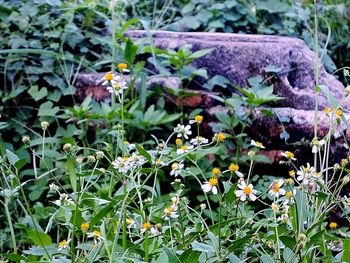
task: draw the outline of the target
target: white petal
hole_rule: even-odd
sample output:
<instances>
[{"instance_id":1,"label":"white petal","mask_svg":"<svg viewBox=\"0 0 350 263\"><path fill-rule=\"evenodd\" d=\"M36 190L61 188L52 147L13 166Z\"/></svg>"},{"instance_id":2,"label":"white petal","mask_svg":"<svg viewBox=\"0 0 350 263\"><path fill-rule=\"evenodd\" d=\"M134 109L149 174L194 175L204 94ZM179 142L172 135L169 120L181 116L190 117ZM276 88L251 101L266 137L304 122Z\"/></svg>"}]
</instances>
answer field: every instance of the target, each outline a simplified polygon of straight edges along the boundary
<instances>
[{"instance_id":1,"label":"white petal","mask_svg":"<svg viewBox=\"0 0 350 263\"><path fill-rule=\"evenodd\" d=\"M217 188L218 187L214 186L212 188L213 195L214 193L216 195L218 192Z\"/></svg>"},{"instance_id":2,"label":"white petal","mask_svg":"<svg viewBox=\"0 0 350 263\"><path fill-rule=\"evenodd\" d=\"M240 198L241 201L245 201L246 199L246 195L247 194L243 193Z\"/></svg>"},{"instance_id":3,"label":"white petal","mask_svg":"<svg viewBox=\"0 0 350 263\"><path fill-rule=\"evenodd\" d=\"M205 192L210 192L212 187L208 182L202 185L202 190Z\"/></svg>"},{"instance_id":4,"label":"white petal","mask_svg":"<svg viewBox=\"0 0 350 263\"><path fill-rule=\"evenodd\" d=\"M237 197L240 197L243 193L243 191L241 190L236 190L235 193Z\"/></svg>"},{"instance_id":5,"label":"white petal","mask_svg":"<svg viewBox=\"0 0 350 263\"><path fill-rule=\"evenodd\" d=\"M253 201L254 201L258 198L253 194L251 193L249 196L249 198Z\"/></svg>"}]
</instances>

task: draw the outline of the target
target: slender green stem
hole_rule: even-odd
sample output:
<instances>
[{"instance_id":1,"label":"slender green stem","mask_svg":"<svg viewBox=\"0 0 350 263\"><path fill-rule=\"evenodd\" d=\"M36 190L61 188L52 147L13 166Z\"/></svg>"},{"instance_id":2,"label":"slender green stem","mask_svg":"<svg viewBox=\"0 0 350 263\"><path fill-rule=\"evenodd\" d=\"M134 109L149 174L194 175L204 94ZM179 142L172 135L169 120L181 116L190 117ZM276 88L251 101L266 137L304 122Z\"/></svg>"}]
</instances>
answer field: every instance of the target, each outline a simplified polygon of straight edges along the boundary
<instances>
[{"instance_id":1,"label":"slender green stem","mask_svg":"<svg viewBox=\"0 0 350 263\"><path fill-rule=\"evenodd\" d=\"M149 252L148 253L149 247L148 249L149 245L149 235L148 230L146 230L145 235L145 241L144 245L145 255L145 262L148 262Z\"/></svg>"},{"instance_id":2,"label":"slender green stem","mask_svg":"<svg viewBox=\"0 0 350 263\"><path fill-rule=\"evenodd\" d=\"M17 254L17 247L15 235L12 222L10 213L8 207L8 201L9 200L5 199L4 208L5 208L5 212L9 226L10 230L11 238L13 249L15 254Z\"/></svg>"}]
</instances>

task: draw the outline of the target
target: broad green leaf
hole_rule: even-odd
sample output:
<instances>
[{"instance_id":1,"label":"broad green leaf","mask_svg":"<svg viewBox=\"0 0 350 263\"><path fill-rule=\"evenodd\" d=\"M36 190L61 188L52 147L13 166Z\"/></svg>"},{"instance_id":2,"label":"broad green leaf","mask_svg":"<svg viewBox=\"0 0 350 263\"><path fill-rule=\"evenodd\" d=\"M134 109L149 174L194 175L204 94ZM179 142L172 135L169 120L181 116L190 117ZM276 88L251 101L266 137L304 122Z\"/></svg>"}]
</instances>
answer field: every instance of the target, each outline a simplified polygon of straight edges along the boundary
<instances>
[{"instance_id":1,"label":"broad green leaf","mask_svg":"<svg viewBox=\"0 0 350 263\"><path fill-rule=\"evenodd\" d=\"M43 98L47 96L48 95L47 88L44 87L39 90L37 85L35 85L31 87L28 91L28 92L35 101L38 101Z\"/></svg>"},{"instance_id":2,"label":"broad green leaf","mask_svg":"<svg viewBox=\"0 0 350 263\"><path fill-rule=\"evenodd\" d=\"M6 152L7 158L10 163L10 164L15 166L16 163L19 159L19 157L11 151L7 149L6 148Z\"/></svg>"},{"instance_id":3,"label":"broad green leaf","mask_svg":"<svg viewBox=\"0 0 350 263\"><path fill-rule=\"evenodd\" d=\"M46 246L51 244L52 242L51 237L47 234L43 232L38 232L34 230L28 230L27 233L28 237L33 241L35 245L42 246Z\"/></svg>"}]
</instances>

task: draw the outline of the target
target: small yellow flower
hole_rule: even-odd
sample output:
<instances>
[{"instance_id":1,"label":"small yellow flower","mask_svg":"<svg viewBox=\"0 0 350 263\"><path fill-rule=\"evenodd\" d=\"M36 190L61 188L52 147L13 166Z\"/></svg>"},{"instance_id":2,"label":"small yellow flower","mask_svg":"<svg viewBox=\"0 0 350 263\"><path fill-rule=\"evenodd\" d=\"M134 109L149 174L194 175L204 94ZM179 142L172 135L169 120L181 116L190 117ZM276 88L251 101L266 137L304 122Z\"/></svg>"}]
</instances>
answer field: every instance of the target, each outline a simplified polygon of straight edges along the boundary
<instances>
[{"instance_id":1,"label":"small yellow flower","mask_svg":"<svg viewBox=\"0 0 350 263\"><path fill-rule=\"evenodd\" d=\"M134 223L134 220L130 218L127 218L126 220L126 224L129 225Z\"/></svg>"},{"instance_id":2,"label":"small yellow flower","mask_svg":"<svg viewBox=\"0 0 350 263\"><path fill-rule=\"evenodd\" d=\"M176 141L175 141L177 146L181 146L183 142L182 141L181 139L177 138Z\"/></svg>"},{"instance_id":3,"label":"small yellow flower","mask_svg":"<svg viewBox=\"0 0 350 263\"><path fill-rule=\"evenodd\" d=\"M117 65L118 69L127 69L128 68L127 64L123 63L120 63Z\"/></svg>"},{"instance_id":4,"label":"small yellow flower","mask_svg":"<svg viewBox=\"0 0 350 263\"><path fill-rule=\"evenodd\" d=\"M181 146L181 150L186 151L188 150L188 147L186 145L182 145L184 146Z\"/></svg>"},{"instance_id":5,"label":"small yellow flower","mask_svg":"<svg viewBox=\"0 0 350 263\"><path fill-rule=\"evenodd\" d=\"M290 170L289 172L289 176L293 177L294 179L295 175L295 171L294 170Z\"/></svg>"},{"instance_id":6,"label":"small yellow flower","mask_svg":"<svg viewBox=\"0 0 350 263\"><path fill-rule=\"evenodd\" d=\"M109 81L113 80L113 76L114 77L112 73L108 72L110 73L106 73L104 79L105 77L105 80Z\"/></svg>"},{"instance_id":7,"label":"small yellow flower","mask_svg":"<svg viewBox=\"0 0 350 263\"><path fill-rule=\"evenodd\" d=\"M59 250L67 248L68 244L68 241L66 239L62 240L61 242L59 242L58 246Z\"/></svg>"},{"instance_id":8,"label":"small yellow flower","mask_svg":"<svg viewBox=\"0 0 350 263\"><path fill-rule=\"evenodd\" d=\"M143 224L143 228L146 230L150 230L151 226L151 223L148 221Z\"/></svg>"},{"instance_id":9,"label":"small yellow flower","mask_svg":"<svg viewBox=\"0 0 350 263\"><path fill-rule=\"evenodd\" d=\"M287 151L285 152L288 159L290 159L294 158L294 153L290 152L291 151Z\"/></svg>"},{"instance_id":10,"label":"small yellow flower","mask_svg":"<svg viewBox=\"0 0 350 263\"><path fill-rule=\"evenodd\" d=\"M341 117L343 114L342 110L339 109L335 111L335 114L339 117Z\"/></svg>"},{"instance_id":11,"label":"small yellow flower","mask_svg":"<svg viewBox=\"0 0 350 263\"><path fill-rule=\"evenodd\" d=\"M213 168L212 171L213 175L216 176L220 174L220 169L216 168Z\"/></svg>"},{"instance_id":12,"label":"small yellow flower","mask_svg":"<svg viewBox=\"0 0 350 263\"><path fill-rule=\"evenodd\" d=\"M288 199L293 197L293 192L291 191L287 191L285 195L287 197L285 198L289 198Z\"/></svg>"},{"instance_id":13,"label":"small yellow flower","mask_svg":"<svg viewBox=\"0 0 350 263\"><path fill-rule=\"evenodd\" d=\"M201 115L196 115L195 118L195 122L199 124L203 121L203 116Z\"/></svg>"},{"instance_id":14,"label":"small yellow flower","mask_svg":"<svg viewBox=\"0 0 350 263\"><path fill-rule=\"evenodd\" d=\"M272 203L271 207L274 212L278 212L279 210L279 206L277 204L273 203Z\"/></svg>"},{"instance_id":15,"label":"small yellow flower","mask_svg":"<svg viewBox=\"0 0 350 263\"><path fill-rule=\"evenodd\" d=\"M332 110L328 107L327 107L322 111L326 114L329 114L331 111Z\"/></svg>"},{"instance_id":16,"label":"small yellow flower","mask_svg":"<svg viewBox=\"0 0 350 263\"><path fill-rule=\"evenodd\" d=\"M335 222L331 222L329 225L330 228L333 229L337 228L338 224Z\"/></svg>"},{"instance_id":17,"label":"small yellow flower","mask_svg":"<svg viewBox=\"0 0 350 263\"><path fill-rule=\"evenodd\" d=\"M294 183L294 182L293 178L289 178L285 180L286 184L288 184L293 185Z\"/></svg>"},{"instance_id":18,"label":"small yellow flower","mask_svg":"<svg viewBox=\"0 0 350 263\"><path fill-rule=\"evenodd\" d=\"M229 167L229 169L231 172L235 172L239 170L239 166L237 164L231 163Z\"/></svg>"},{"instance_id":19,"label":"small yellow flower","mask_svg":"<svg viewBox=\"0 0 350 263\"><path fill-rule=\"evenodd\" d=\"M212 186L217 186L218 184L218 179L216 177L212 177L214 178L209 179L209 184Z\"/></svg>"},{"instance_id":20,"label":"small yellow flower","mask_svg":"<svg viewBox=\"0 0 350 263\"><path fill-rule=\"evenodd\" d=\"M102 236L100 231L96 230L94 230L92 234L93 234L93 236L97 238L101 238Z\"/></svg>"},{"instance_id":21,"label":"small yellow flower","mask_svg":"<svg viewBox=\"0 0 350 263\"><path fill-rule=\"evenodd\" d=\"M217 133L214 135L214 139L220 142L223 142L225 139L225 135L222 133Z\"/></svg>"},{"instance_id":22,"label":"small yellow flower","mask_svg":"<svg viewBox=\"0 0 350 263\"><path fill-rule=\"evenodd\" d=\"M81 228L85 233L89 228L89 223L85 223L81 224Z\"/></svg>"},{"instance_id":23,"label":"small yellow flower","mask_svg":"<svg viewBox=\"0 0 350 263\"><path fill-rule=\"evenodd\" d=\"M244 194L246 194L248 197L252 192L252 188L248 186L245 186L243 190Z\"/></svg>"},{"instance_id":24,"label":"small yellow flower","mask_svg":"<svg viewBox=\"0 0 350 263\"><path fill-rule=\"evenodd\" d=\"M349 162L348 159L342 159L341 161L341 165L344 166L346 166L348 163Z\"/></svg>"}]
</instances>

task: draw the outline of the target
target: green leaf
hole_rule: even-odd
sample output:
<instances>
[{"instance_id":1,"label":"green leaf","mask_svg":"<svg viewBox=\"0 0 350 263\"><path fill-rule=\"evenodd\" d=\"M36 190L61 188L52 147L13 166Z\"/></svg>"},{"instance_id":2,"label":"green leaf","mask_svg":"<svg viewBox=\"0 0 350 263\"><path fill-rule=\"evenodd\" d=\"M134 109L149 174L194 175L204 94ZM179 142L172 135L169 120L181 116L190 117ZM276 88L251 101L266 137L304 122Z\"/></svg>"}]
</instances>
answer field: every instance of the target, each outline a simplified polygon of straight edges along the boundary
<instances>
[{"instance_id":1,"label":"green leaf","mask_svg":"<svg viewBox=\"0 0 350 263\"><path fill-rule=\"evenodd\" d=\"M16 162L20 160L19 159L18 156L14 154L14 153L7 149L6 148L6 152L7 158L11 165L15 166Z\"/></svg>"},{"instance_id":2,"label":"green leaf","mask_svg":"<svg viewBox=\"0 0 350 263\"><path fill-rule=\"evenodd\" d=\"M295 248L296 244L296 243L295 239L289 236L281 236L279 237L283 244L287 247L293 250Z\"/></svg>"},{"instance_id":3,"label":"green leaf","mask_svg":"<svg viewBox=\"0 0 350 263\"><path fill-rule=\"evenodd\" d=\"M200 242L195 241L191 243L191 244L193 251L197 251L209 253L207 252L215 252L215 248L212 246L204 243L200 243Z\"/></svg>"},{"instance_id":4,"label":"green leaf","mask_svg":"<svg viewBox=\"0 0 350 263\"><path fill-rule=\"evenodd\" d=\"M200 254L199 252L195 251L188 249L190 250L187 250L183 253L181 255L179 259L180 262L193 263L197 263L199 262L199 258Z\"/></svg>"},{"instance_id":5,"label":"green leaf","mask_svg":"<svg viewBox=\"0 0 350 263\"><path fill-rule=\"evenodd\" d=\"M350 238L348 237L342 242L344 243L343 246L344 249L342 258L342 262L350 262Z\"/></svg>"},{"instance_id":6,"label":"green leaf","mask_svg":"<svg viewBox=\"0 0 350 263\"><path fill-rule=\"evenodd\" d=\"M43 98L47 96L48 94L47 89L48 88L44 87L39 90L37 85L35 85L31 87L28 91L29 95L31 95L32 98L36 101L38 101Z\"/></svg>"},{"instance_id":7,"label":"green leaf","mask_svg":"<svg viewBox=\"0 0 350 263\"><path fill-rule=\"evenodd\" d=\"M137 150L141 155L145 157L150 164L152 164L152 160L151 156L148 152L138 145L135 145Z\"/></svg>"},{"instance_id":8,"label":"green leaf","mask_svg":"<svg viewBox=\"0 0 350 263\"><path fill-rule=\"evenodd\" d=\"M137 46L133 44L132 40L129 38L128 37L126 44L124 53L124 57L126 61L129 65L132 65L134 62L137 52L138 48Z\"/></svg>"},{"instance_id":9,"label":"green leaf","mask_svg":"<svg viewBox=\"0 0 350 263\"><path fill-rule=\"evenodd\" d=\"M46 246L51 244L52 242L51 237L47 234L43 232L38 232L34 230L28 230L27 233L28 237L33 241L35 245L42 246Z\"/></svg>"},{"instance_id":10,"label":"green leaf","mask_svg":"<svg viewBox=\"0 0 350 263\"><path fill-rule=\"evenodd\" d=\"M199 50L193 53L189 56L189 59L193 59L191 60L197 59L206 55L212 52L213 50L213 48L208 48L210 49L205 49Z\"/></svg>"},{"instance_id":11,"label":"green leaf","mask_svg":"<svg viewBox=\"0 0 350 263\"><path fill-rule=\"evenodd\" d=\"M275 262L271 257L266 254L265 254L261 256L260 255L260 259L262 263L275 263Z\"/></svg>"},{"instance_id":12,"label":"green leaf","mask_svg":"<svg viewBox=\"0 0 350 263\"><path fill-rule=\"evenodd\" d=\"M116 203L116 200L112 200L108 205L103 208L91 219L90 224L91 228L93 226L97 223L108 213L112 210Z\"/></svg>"},{"instance_id":13,"label":"green leaf","mask_svg":"<svg viewBox=\"0 0 350 263\"><path fill-rule=\"evenodd\" d=\"M57 112L59 111L59 107L53 107L53 102L49 101L46 102L42 104L41 105L39 109L38 116L52 116L52 117L56 116Z\"/></svg>"}]
</instances>

